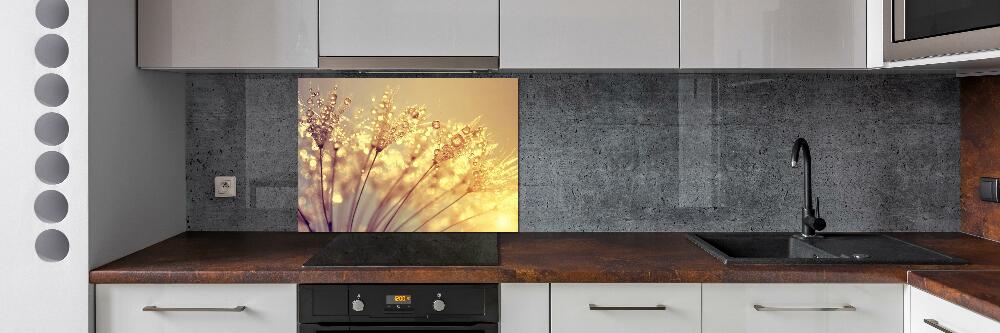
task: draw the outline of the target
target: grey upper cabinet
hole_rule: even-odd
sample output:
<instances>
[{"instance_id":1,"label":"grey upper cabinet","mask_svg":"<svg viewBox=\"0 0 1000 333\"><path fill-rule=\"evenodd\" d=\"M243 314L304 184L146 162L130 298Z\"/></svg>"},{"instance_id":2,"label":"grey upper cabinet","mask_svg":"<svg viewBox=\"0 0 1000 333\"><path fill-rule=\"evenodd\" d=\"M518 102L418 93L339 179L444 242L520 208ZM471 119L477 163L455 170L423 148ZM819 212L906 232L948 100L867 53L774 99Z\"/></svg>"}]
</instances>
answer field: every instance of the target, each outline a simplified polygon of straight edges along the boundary
<instances>
[{"instance_id":1,"label":"grey upper cabinet","mask_svg":"<svg viewBox=\"0 0 1000 333\"><path fill-rule=\"evenodd\" d=\"M320 23L319 38L320 56L327 57L494 57L499 56L499 0L320 0Z\"/></svg>"},{"instance_id":2,"label":"grey upper cabinet","mask_svg":"<svg viewBox=\"0 0 1000 333\"><path fill-rule=\"evenodd\" d=\"M868 32L866 0L681 0L681 68L870 68L868 61L867 48L870 34L880 41L882 30ZM881 58L881 50L877 50L877 58Z\"/></svg>"},{"instance_id":3,"label":"grey upper cabinet","mask_svg":"<svg viewBox=\"0 0 1000 333\"><path fill-rule=\"evenodd\" d=\"M138 0L138 65L142 68L182 69L269 68L316 68L318 64L318 8L317 0Z\"/></svg>"},{"instance_id":4,"label":"grey upper cabinet","mask_svg":"<svg viewBox=\"0 0 1000 333\"><path fill-rule=\"evenodd\" d=\"M678 67L679 25L679 0L502 0L501 5L501 59L501 68L516 69L550 68L555 69L668 69Z\"/></svg>"}]
</instances>

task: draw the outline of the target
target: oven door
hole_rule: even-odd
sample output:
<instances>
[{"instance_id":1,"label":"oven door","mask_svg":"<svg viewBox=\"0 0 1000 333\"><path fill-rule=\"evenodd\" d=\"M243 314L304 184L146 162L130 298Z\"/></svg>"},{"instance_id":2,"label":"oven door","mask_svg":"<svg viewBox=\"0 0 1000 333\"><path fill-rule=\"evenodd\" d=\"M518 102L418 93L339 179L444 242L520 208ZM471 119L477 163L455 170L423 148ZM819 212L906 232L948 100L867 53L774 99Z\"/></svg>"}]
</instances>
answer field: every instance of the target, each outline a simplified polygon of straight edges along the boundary
<instances>
[{"instance_id":1,"label":"oven door","mask_svg":"<svg viewBox=\"0 0 1000 333\"><path fill-rule=\"evenodd\" d=\"M884 41L886 61L897 61L981 51L1000 49L1000 0L884 0Z\"/></svg>"},{"instance_id":2,"label":"oven door","mask_svg":"<svg viewBox=\"0 0 1000 333\"><path fill-rule=\"evenodd\" d=\"M498 333L498 329L497 324L481 323L482 324L462 325L386 325L344 326L329 326L313 324L300 324L299 333L343 332L389 333L400 332L418 332L433 333L437 332L458 333Z\"/></svg>"}]
</instances>

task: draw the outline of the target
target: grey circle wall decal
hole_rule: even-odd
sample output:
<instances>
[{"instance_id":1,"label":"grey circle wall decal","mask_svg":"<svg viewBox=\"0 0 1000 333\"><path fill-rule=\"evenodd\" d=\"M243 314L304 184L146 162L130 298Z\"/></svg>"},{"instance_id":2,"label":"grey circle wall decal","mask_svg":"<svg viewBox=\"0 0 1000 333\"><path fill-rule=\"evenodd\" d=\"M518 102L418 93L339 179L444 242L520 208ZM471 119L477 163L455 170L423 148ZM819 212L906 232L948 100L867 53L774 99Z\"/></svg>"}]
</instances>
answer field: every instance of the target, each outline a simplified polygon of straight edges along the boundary
<instances>
[{"instance_id":1,"label":"grey circle wall decal","mask_svg":"<svg viewBox=\"0 0 1000 333\"><path fill-rule=\"evenodd\" d=\"M54 34L49 34L42 37L36 42L35 51L36 58L40 64L49 68L55 68L63 65L66 61L69 54L68 45L65 39L58 35Z\"/></svg>"},{"instance_id":2,"label":"grey circle wall decal","mask_svg":"<svg viewBox=\"0 0 1000 333\"><path fill-rule=\"evenodd\" d=\"M68 85L64 78L56 74L49 73L42 76L36 82L34 92L37 100L45 106L56 107L64 103L68 96Z\"/></svg>"},{"instance_id":3,"label":"grey circle wall decal","mask_svg":"<svg viewBox=\"0 0 1000 333\"><path fill-rule=\"evenodd\" d=\"M43 143L50 146L58 145L65 141L68 136L69 128L69 124L65 117L57 113L50 112L43 115L37 120L34 128L36 137Z\"/></svg>"},{"instance_id":4,"label":"grey circle wall decal","mask_svg":"<svg viewBox=\"0 0 1000 333\"><path fill-rule=\"evenodd\" d=\"M53 190L45 190L36 197L34 204L35 215L44 222L51 223L57 223L62 221L68 214L68 202L66 197L60 192Z\"/></svg>"},{"instance_id":5,"label":"grey circle wall decal","mask_svg":"<svg viewBox=\"0 0 1000 333\"><path fill-rule=\"evenodd\" d=\"M64 155L55 151L49 151L40 155L36 161L35 168L36 176L43 182L50 185L58 184L62 182L68 177L69 167L68 161Z\"/></svg>"},{"instance_id":6,"label":"grey circle wall decal","mask_svg":"<svg viewBox=\"0 0 1000 333\"><path fill-rule=\"evenodd\" d=\"M53 229L49 229L40 233L35 242L35 249L36 253L43 261L56 262L63 260L68 255L69 249L69 241L65 234L58 230Z\"/></svg>"},{"instance_id":7,"label":"grey circle wall decal","mask_svg":"<svg viewBox=\"0 0 1000 333\"><path fill-rule=\"evenodd\" d=\"M40 0L36 6L36 18L41 25L47 28L54 29L60 27L68 20L69 8L65 0Z\"/></svg>"}]
</instances>

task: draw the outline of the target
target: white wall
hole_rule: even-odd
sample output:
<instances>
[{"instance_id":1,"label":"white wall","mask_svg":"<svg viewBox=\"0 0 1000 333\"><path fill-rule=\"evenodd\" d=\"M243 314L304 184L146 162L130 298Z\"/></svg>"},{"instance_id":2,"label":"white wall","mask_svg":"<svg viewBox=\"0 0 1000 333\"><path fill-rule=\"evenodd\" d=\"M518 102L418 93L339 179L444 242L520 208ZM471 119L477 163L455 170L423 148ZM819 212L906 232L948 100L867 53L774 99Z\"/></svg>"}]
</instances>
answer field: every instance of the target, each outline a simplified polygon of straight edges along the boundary
<instances>
[{"instance_id":1,"label":"white wall","mask_svg":"<svg viewBox=\"0 0 1000 333\"><path fill-rule=\"evenodd\" d=\"M90 267L94 268L184 231L186 226L184 74L138 70L136 64L135 0L90 0L90 134Z\"/></svg>"},{"instance_id":2,"label":"white wall","mask_svg":"<svg viewBox=\"0 0 1000 333\"><path fill-rule=\"evenodd\" d=\"M86 332L90 327L92 299L88 277L88 270L185 230L184 127L184 91L182 75L138 71L135 66L135 1L127 0L64 0L70 11L64 24L45 28L36 17L37 0L24 1L5 1L0 16L0 40L5 49L0 55L5 70L0 79L3 102L0 106L0 185L0 268L0 332ZM69 47L66 62L46 68L35 56L36 42L47 33L61 36ZM64 77L69 93L64 103L45 106L35 98L35 82L46 73ZM65 141L45 143L35 135L36 122L47 112L63 116L70 127ZM46 182L36 174L36 159L47 151L63 155L69 166L64 179ZM66 197L65 218L47 222L34 211L39 193L52 190ZM44 259L36 250L38 236L50 229L67 236L68 248L65 257ZM41 242L44 247L55 243Z\"/></svg>"},{"instance_id":3,"label":"white wall","mask_svg":"<svg viewBox=\"0 0 1000 333\"><path fill-rule=\"evenodd\" d=\"M88 320L88 169L88 96L87 92L88 74L87 34L88 10L86 0L66 0L69 8L68 20L62 25L53 29L44 27L36 20L35 11L37 1L4 1L0 16L0 41L3 47L0 57L4 72L0 77L0 90L3 102L0 106L0 193L0 323L2 332L86 332ZM45 34L57 34L66 40L70 50L66 62L55 68L47 68L36 60L34 52L36 41ZM46 145L36 138L34 128L39 117L48 112L60 113L69 123L69 134L65 141L53 146ZM34 86L39 77L49 73L59 75L66 80L69 93L65 102L53 107L42 105L34 96ZM45 151L55 151L65 156L69 166L67 177L56 184L45 184L35 175L35 161ZM34 212L34 202L39 193L48 190L60 191L68 201L65 218L55 223L43 222ZM36 238L46 229L57 230L68 238L68 254L59 261L45 261L35 252Z\"/></svg>"}]
</instances>

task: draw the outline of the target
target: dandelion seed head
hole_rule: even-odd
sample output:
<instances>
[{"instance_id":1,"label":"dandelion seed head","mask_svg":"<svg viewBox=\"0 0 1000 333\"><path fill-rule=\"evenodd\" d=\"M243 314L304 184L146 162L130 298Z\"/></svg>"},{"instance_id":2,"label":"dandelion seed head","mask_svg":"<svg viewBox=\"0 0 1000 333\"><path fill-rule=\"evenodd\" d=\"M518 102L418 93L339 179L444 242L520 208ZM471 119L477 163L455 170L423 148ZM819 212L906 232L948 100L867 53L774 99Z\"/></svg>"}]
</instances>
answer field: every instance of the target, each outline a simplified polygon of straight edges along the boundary
<instances>
[{"instance_id":1,"label":"dandelion seed head","mask_svg":"<svg viewBox=\"0 0 1000 333\"><path fill-rule=\"evenodd\" d=\"M362 207L359 212L372 212L382 198L388 198L387 206L397 203L406 190L419 183L394 223L404 221L420 207L429 205L425 211L399 231L409 231L427 222L420 231L479 231L516 229L517 173L516 154L503 157L494 156L498 145L491 140L489 129L481 125L478 118L470 122L426 119L434 113L422 104L402 104L396 89L388 87L379 95L370 96L371 105L353 107L351 100L334 87L329 91L320 91L312 87L298 102L299 118L298 124L300 173L299 207L306 220L315 221L324 214L320 199L323 192L331 216L345 216L358 201ZM459 193L468 193L467 197L438 215L434 215ZM357 189L370 167L371 171L363 198L356 198ZM359 214L361 229L373 224L372 217ZM319 173L319 161L322 156L324 178ZM373 151L380 152L373 163ZM315 231L327 231L323 225ZM392 187L397 181L399 185L394 191ZM335 224L332 230L341 230Z\"/></svg>"}]
</instances>

